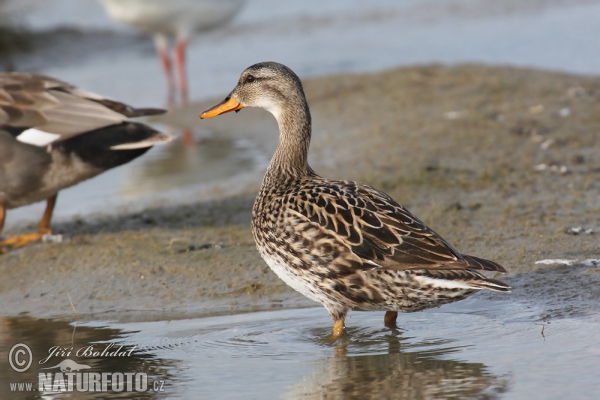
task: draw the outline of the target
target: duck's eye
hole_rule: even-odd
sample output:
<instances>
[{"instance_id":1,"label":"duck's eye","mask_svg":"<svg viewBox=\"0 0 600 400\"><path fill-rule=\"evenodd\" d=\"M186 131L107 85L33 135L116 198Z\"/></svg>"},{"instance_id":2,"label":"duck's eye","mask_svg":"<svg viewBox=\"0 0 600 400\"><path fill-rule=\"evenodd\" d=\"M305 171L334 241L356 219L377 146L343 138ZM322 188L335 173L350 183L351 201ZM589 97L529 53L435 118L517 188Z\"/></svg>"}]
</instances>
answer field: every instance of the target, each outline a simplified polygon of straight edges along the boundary
<instances>
[{"instance_id":1,"label":"duck's eye","mask_svg":"<svg viewBox=\"0 0 600 400\"><path fill-rule=\"evenodd\" d=\"M255 79L256 78L252 75L248 75L245 80L246 83L250 83L254 81Z\"/></svg>"}]
</instances>

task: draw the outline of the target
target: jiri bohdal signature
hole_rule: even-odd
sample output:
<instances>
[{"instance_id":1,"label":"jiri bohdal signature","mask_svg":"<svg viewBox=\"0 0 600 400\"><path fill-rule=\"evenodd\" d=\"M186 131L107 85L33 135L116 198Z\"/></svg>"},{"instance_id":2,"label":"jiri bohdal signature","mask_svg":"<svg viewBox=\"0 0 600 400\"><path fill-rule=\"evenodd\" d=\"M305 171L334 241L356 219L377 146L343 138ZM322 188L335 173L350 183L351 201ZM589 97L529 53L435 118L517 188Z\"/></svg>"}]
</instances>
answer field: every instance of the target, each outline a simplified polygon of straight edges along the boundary
<instances>
[{"instance_id":1,"label":"jiri bohdal signature","mask_svg":"<svg viewBox=\"0 0 600 400\"><path fill-rule=\"evenodd\" d=\"M114 343L110 343L101 348L97 345L90 345L79 348L77 350L73 347L52 346L49 350L49 355L39 361L39 364L44 364L54 358L62 358L73 357L73 355L80 358L91 358L114 357L130 357L137 346L135 345L130 347L122 345L118 346Z\"/></svg>"}]
</instances>

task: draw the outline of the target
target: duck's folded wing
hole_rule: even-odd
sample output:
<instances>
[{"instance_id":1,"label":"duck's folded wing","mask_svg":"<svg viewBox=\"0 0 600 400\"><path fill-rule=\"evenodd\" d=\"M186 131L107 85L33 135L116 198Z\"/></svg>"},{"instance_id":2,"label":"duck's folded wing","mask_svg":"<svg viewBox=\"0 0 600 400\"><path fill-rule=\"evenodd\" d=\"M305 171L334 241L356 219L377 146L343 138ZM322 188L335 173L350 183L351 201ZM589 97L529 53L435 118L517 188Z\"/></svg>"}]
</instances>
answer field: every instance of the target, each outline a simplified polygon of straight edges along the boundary
<instances>
[{"instance_id":1,"label":"duck's folded wing","mask_svg":"<svg viewBox=\"0 0 600 400\"><path fill-rule=\"evenodd\" d=\"M347 274L356 269L371 270L415 270L414 279L420 280L422 284L451 289L487 289L495 291L510 291L510 287L504 283L484 276L476 270L507 272L504 268L495 262L467 255L462 255L441 237L386 194L371 187L354 182L338 181L323 181L316 185L305 187L298 192L294 201L288 202L288 225L299 230L299 234L314 242L307 257L323 257L327 252L331 261L327 267L337 275ZM301 251L296 259L302 263ZM326 277L327 272L320 271Z\"/></svg>"},{"instance_id":2,"label":"duck's folded wing","mask_svg":"<svg viewBox=\"0 0 600 400\"><path fill-rule=\"evenodd\" d=\"M0 78L0 127L10 128L20 141L39 146L44 146L53 142L65 140L78 135L98 129L124 122L129 117L158 114L165 110L151 109L135 109L125 104L111 100L49 77L25 73L1 73Z\"/></svg>"},{"instance_id":3,"label":"duck's folded wing","mask_svg":"<svg viewBox=\"0 0 600 400\"><path fill-rule=\"evenodd\" d=\"M363 260L365 268L407 269L412 268L469 268L469 264L460 253L421 221L387 195L371 187L354 182L338 181L319 182L319 187L302 189L307 193L299 193L294 210L322 228L325 233L346 246L356 256Z\"/></svg>"},{"instance_id":4,"label":"duck's folded wing","mask_svg":"<svg viewBox=\"0 0 600 400\"><path fill-rule=\"evenodd\" d=\"M70 85L66 86L53 87L54 90L59 90L72 95L95 102L128 118L164 114L167 110L155 108L135 108L127 104L113 100L89 91Z\"/></svg>"}]
</instances>

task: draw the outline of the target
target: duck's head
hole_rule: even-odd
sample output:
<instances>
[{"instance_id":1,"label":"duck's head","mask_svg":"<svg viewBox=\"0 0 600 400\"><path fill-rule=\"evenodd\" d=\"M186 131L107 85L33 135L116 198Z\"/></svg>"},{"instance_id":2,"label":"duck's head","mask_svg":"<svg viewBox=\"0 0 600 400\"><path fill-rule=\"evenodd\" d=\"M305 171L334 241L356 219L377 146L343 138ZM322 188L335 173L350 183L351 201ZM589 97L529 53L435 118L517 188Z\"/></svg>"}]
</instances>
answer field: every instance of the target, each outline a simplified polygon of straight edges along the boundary
<instances>
[{"instance_id":1,"label":"duck's head","mask_svg":"<svg viewBox=\"0 0 600 400\"><path fill-rule=\"evenodd\" d=\"M287 109L307 107L301 81L293 71L285 65L274 62L261 62L248 67L241 75L235 88L222 102L205 111L200 115L200 119L211 118L232 111L237 111L245 107L256 107L263 108L272 113L278 121L284 110Z\"/></svg>"}]
</instances>

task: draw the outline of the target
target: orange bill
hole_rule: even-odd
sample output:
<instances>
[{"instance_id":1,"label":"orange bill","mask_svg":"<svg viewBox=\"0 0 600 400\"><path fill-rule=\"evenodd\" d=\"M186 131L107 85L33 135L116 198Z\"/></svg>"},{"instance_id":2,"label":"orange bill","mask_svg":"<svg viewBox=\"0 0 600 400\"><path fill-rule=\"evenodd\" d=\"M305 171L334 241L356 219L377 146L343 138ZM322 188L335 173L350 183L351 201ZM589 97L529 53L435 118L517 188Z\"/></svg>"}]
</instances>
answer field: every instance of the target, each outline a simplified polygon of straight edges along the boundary
<instances>
[{"instance_id":1,"label":"orange bill","mask_svg":"<svg viewBox=\"0 0 600 400\"><path fill-rule=\"evenodd\" d=\"M230 94L225 100L211 108L203 112L200 116L201 119L211 118L228 112L240 110L243 106L232 96Z\"/></svg>"}]
</instances>

